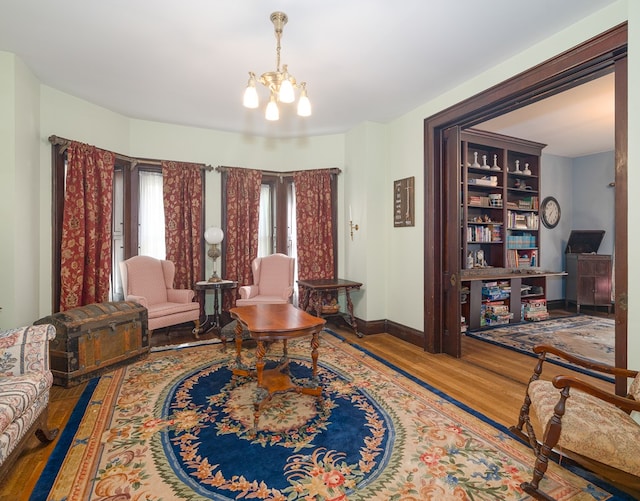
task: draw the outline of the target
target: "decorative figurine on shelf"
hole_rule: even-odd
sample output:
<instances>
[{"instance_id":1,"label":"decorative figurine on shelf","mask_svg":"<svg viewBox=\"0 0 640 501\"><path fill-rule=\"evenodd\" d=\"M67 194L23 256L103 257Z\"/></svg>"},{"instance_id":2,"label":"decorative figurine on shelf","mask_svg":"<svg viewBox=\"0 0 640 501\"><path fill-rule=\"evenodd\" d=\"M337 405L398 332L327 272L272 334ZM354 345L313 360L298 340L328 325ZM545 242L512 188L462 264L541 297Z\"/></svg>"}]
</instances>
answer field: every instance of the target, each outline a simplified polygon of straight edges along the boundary
<instances>
[{"instance_id":1,"label":"decorative figurine on shelf","mask_svg":"<svg viewBox=\"0 0 640 501\"><path fill-rule=\"evenodd\" d=\"M489 218L488 214L484 214L483 217L483 222L487 223L492 222L490 216Z\"/></svg>"},{"instance_id":2,"label":"decorative figurine on shelf","mask_svg":"<svg viewBox=\"0 0 640 501\"><path fill-rule=\"evenodd\" d=\"M493 157L493 164L490 170L499 171L501 170L499 166L497 164L497 155L494 154Z\"/></svg>"},{"instance_id":3,"label":"decorative figurine on shelf","mask_svg":"<svg viewBox=\"0 0 640 501\"><path fill-rule=\"evenodd\" d=\"M489 170L490 168L486 161L487 157L486 155L482 155L483 163L480 167L483 169L485 169Z\"/></svg>"},{"instance_id":4,"label":"decorative figurine on shelf","mask_svg":"<svg viewBox=\"0 0 640 501\"><path fill-rule=\"evenodd\" d=\"M484 256L484 252L481 248L480 250L476 251L476 255L475 264L476 267L482 268L486 267L486 261Z\"/></svg>"},{"instance_id":5,"label":"decorative figurine on shelf","mask_svg":"<svg viewBox=\"0 0 640 501\"><path fill-rule=\"evenodd\" d=\"M474 161L471 165L472 168L479 168L480 166L480 164L478 162L478 152L475 152L473 153L474 157Z\"/></svg>"},{"instance_id":6,"label":"decorative figurine on shelf","mask_svg":"<svg viewBox=\"0 0 640 501\"><path fill-rule=\"evenodd\" d=\"M471 251L468 253L467 260L467 269L471 269L474 268L474 259L473 254Z\"/></svg>"},{"instance_id":7,"label":"decorative figurine on shelf","mask_svg":"<svg viewBox=\"0 0 640 501\"><path fill-rule=\"evenodd\" d=\"M516 173L521 173L522 171L521 172L519 165L520 167L520 162L521 161L517 160L515 162L515 168L513 172Z\"/></svg>"},{"instance_id":8,"label":"decorative figurine on shelf","mask_svg":"<svg viewBox=\"0 0 640 501\"><path fill-rule=\"evenodd\" d=\"M522 173L525 175L531 175L531 170L529 168L529 163L525 163L525 167Z\"/></svg>"}]
</instances>

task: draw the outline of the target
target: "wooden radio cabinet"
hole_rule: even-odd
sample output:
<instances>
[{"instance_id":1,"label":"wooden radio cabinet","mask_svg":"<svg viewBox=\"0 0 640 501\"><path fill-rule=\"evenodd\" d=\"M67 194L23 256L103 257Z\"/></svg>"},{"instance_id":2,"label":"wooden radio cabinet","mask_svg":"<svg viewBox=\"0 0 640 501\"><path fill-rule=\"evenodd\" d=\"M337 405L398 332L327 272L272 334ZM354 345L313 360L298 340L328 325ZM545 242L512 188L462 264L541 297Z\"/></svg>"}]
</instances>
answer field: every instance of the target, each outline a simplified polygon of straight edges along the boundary
<instances>
[{"instance_id":1,"label":"wooden radio cabinet","mask_svg":"<svg viewBox=\"0 0 640 501\"><path fill-rule=\"evenodd\" d=\"M609 313L611 311L612 273L612 260L610 255L594 254L577 254L566 254L566 270L568 274L566 285L565 308L570 301L576 304L578 314L582 305L597 306L606 306Z\"/></svg>"}]
</instances>

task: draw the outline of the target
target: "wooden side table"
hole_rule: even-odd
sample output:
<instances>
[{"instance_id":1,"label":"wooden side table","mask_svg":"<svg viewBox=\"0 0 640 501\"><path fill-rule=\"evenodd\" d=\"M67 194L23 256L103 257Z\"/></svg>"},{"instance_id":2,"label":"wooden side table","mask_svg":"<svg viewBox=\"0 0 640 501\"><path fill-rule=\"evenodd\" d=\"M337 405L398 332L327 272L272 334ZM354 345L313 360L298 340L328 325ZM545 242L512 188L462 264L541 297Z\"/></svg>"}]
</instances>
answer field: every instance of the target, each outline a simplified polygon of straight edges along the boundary
<instances>
[{"instance_id":1,"label":"wooden side table","mask_svg":"<svg viewBox=\"0 0 640 501\"><path fill-rule=\"evenodd\" d=\"M363 283L337 278L337 279L298 280L298 284L302 290L302 296L300 302L301 310L314 312L317 317L324 316L326 317L336 315L340 316L350 325L354 332L359 338L363 335L357 331L357 323L353 311L353 304L350 295L350 290L359 290ZM334 313L323 314L322 307L323 294L329 292L340 293L341 291L345 293L347 310L349 318L345 319L343 314L338 311Z\"/></svg>"},{"instance_id":2,"label":"wooden side table","mask_svg":"<svg viewBox=\"0 0 640 501\"><path fill-rule=\"evenodd\" d=\"M290 391L315 396L320 403L322 396L322 391L317 373L319 334L325 324L325 320L313 316L288 303L285 304L261 304L235 307L230 310L230 314L237 322L235 334L236 354L236 362L233 375L251 376L255 374L258 388L254 405L254 431L256 431L261 410L265 404L269 402L274 394ZM301 384L294 383L289 375L287 345L287 340L311 335L312 379ZM252 337L257 342L256 353L255 372L241 361L242 335L243 327L247 329ZM265 369L264 357L266 353L265 344L278 340L283 340L283 357L275 368Z\"/></svg>"},{"instance_id":3,"label":"wooden side table","mask_svg":"<svg viewBox=\"0 0 640 501\"><path fill-rule=\"evenodd\" d=\"M237 282L229 280L222 280L217 282L201 281L195 283L194 288L198 293L198 299L200 307L200 318L201 320L198 335L204 332L208 332L214 328L220 333L220 307L219 292L228 289L233 289L237 287ZM213 291L214 297L214 309L212 314L210 315L205 312L205 293L208 291Z\"/></svg>"}]
</instances>

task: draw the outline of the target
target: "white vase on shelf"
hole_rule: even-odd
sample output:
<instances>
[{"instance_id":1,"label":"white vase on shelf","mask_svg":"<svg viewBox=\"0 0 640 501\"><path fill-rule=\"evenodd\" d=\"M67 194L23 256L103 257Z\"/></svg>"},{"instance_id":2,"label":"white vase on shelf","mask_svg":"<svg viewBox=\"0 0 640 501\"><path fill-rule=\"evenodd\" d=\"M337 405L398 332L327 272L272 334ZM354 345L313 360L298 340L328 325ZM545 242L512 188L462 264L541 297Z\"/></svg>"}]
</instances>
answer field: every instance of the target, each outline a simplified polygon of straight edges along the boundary
<instances>
[{"instance_id":1,"label":"white vase on shelf","mask_svg":"<svg viewBox=\"0 0 640 501\"><path fill-rule=\"evenodd\" d=\"M521 172L525 175L531 175L531 170L529 168L529 164L527 163L525 163L525 167L523 171Z\"/></svg>"},{"instance_id":2,"label":"white vase on shelf","mask_svg":"<svg viewBox=\"0 0 640 501\"><path fill-rule=\"evenodd\" d=\"M516 173L522 173L519 166L521 161L517 160L515 162L515 168L513 172Z\"/></svg>"},{"instance_id":3,"label":"white vase on shelf","mask_svg":"<svg viewBox=\"0 0 640 501\"><path fill-rule=\"evenodd\" d=\"M493 155L493 164L490 170L499 171L501 170L499 166L497 164L497 155Z\"/></svg>"},{"instance_id":4,"label":"white vase on shelf","mask_svg":"<svg viewBox=\"0 0 640 501\"><path fill-rule=\"evenodd\" d=\"M480 164L478 162L478 152L474 152L474 161L471 166L471 167L475 168L479 168L480 166Z\"/></svg>"},{"instance_id":5,"label":"white vase on shelf","mask_svg":"<svg viewBox=\"0 0 640 501\"><path fill-rule=\"evenodd\" d=\"M487 163L486 161L487 157L486 155L482 155L483 162L481 166L480 167L484 169L490 169L490 167Z\"/></svg>"}]
</instances>

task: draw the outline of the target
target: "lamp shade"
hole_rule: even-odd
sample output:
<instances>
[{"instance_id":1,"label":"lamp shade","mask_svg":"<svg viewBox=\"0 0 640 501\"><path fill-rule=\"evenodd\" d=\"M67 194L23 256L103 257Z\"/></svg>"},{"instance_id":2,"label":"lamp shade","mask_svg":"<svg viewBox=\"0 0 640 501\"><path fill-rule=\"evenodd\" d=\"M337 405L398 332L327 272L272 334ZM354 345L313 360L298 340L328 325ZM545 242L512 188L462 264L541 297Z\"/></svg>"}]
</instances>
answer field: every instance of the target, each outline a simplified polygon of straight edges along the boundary
<instances>
[{"instance_id":1,"label":"lamp shade","mask_svg":"<svg viewBox=\"0 0 640 501\"><path fill-rule=\"evenodd\" d=\"M209 227L205 232L204 237L207 243L212 245L214 244L218 244L223 241L224 236L223 229L216 227Z\"/></svg>"}]
</instances>

